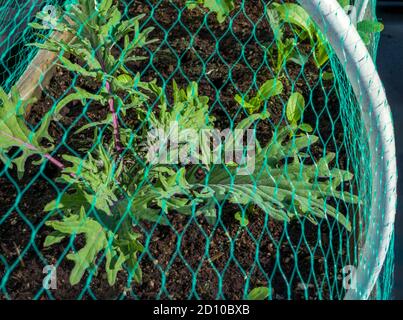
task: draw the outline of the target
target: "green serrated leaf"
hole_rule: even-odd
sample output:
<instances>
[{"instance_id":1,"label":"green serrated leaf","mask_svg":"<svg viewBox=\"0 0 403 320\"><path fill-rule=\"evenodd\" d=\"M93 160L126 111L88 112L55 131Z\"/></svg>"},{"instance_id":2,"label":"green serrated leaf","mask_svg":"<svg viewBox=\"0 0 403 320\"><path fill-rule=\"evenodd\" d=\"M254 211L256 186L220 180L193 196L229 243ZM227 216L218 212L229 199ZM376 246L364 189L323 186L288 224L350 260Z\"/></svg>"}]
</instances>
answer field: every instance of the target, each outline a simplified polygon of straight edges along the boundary
<instances>
[{"instance_id":1,"label":"green serrated leaf","mask_svg":"<svg viewBox=\"0 0 403 320\"><path fill-rule=\"evenodd\" d=\"M59 59L63 66L68 70L72 72L74 72L80 75L88 77L96 78L98 74L97 72L88 70L85 68L76 63L71 62L71 61L63 56L60 56Z\"/></svg>"},{"instance_id":2,"label":"green serrated leaf","mask_svg":"<svg viewBox=\"0 0 403 320\"><path fill-rule=\"evenodd\" d=\"M47 37L40 34L37 36L44 40L44 43L36 43L32 45L45 50L60 53L62 66L71 71L82 75L100 79L114 76L127 60L134 61L137 59L136 54L136 49L155 41L147 39L154 28L147 28L143 30L140 27L139 20L145 16L141 15L127 20L122 20L122 14L117 6L113 6L111 0L94 1L90 0L84 0L79 2L70 3L65 6L64 12L60 13L61 21L56 21L55 29L59 31L64 31L74 35L73 40L67 43L54 37ZM118 43L124 37L125 46L118 60L111 53L112 47ZM84 67L71 61L67 56L63 56L66 52L87 64ZM43 29L38 23L32 23L31 28ZM38 19L44 19L44 17L39 16Z\"/></svg>"},{"instance_id":3,"label":"green serrated leaf","mask_svg":"<svg viewBox=\"0 0 403 320\"><path fill-rule=\"evenodd\" d=\"M73 235L80 234L84 234L85 238L85 243L84 247L76 252L67 255L67 259L74 261L74 267L70 275L70 283L74 285L78 284L84 275L85 271L92 266L97 256L107 245L107 237L104 228L96 221L90 218L86 217L85 209L81 207L80 215L74 215L64 218L63 221L48 221L46 224L60 233Z\"/></svg>"},{"instance_id":4,"label":"green serrated leaf","mask_svg":"<svg viewBox=\"0 0 403 320\"><path fill-rule=\"evenodd\" d=\"M0 86L0 149L3 153L8 151L14 147L19 147L20 153L10 159L6 159L4 153L1 159L7 166L13 163L17 166L18 175L20 178L23 176L26 160L31 156L36 154L41 156L41 160L35 163L40 164L43 160L45 156L52 148L45 148L42 144L43 140L53 141L52 137L49 135L48 130L51 118L49 114L45 114L39 127L32 129L28 126L23 116L28 104L32 103L32 100L22 101L16 88L11 88L10 97Z\"/></svg>"},{"instance_id":5,"label":"green serrated leaf","mask_svg":"<svg viewBox=\"0 0 403 320\"><path fill-rule=\"evenodd\" d=\"M83 89L77 87L75 88L76 92L74 93L69 94L57 103L53 110L53 116L57 119L61 118L60 117L60 113L63 108L73 101L80 101L83 105L85 104L87 100L91 100L101 102L99 103L104 104L106 103L106 99L102 95L90 93Z\"/></svg>"},{"instance_id":6,"label":"green serrated leaf","mask_svg":"<svg viewBox=\"0 0 403 320\"><path fill-rule=\"evenodd\" d=\"M86 209L92 208L111 216L111 208L117 200L115 192L118 187L116 182L116 178L122 170L122 164L116 165L113 160L103 147L100 145L94 158L90 153L87 160L78 158L73 156L63 156L64 159L72 163L73 165L64 169L62 177L59 180L70 185L69 193L64 192L61 197L52 201L45 206L45 211L52 211L57 209L64 210L71 210L76 211L83 207Z\"/></svg>"},{"instance_id":7,"label":"green serrated leaf","mask_svg":"<svg viewBox=\"0 0 403 320\"><path fill-rule=\"evenodd\" d=\"M118 272L122 270L123 270L123 266L125 261L126 261L126 258L119 247L115 248L111 247L113 248L107 248L106 253L106 261L105 268L109 285L113 286L115 284Z\"/></svg>"}]
</instances>

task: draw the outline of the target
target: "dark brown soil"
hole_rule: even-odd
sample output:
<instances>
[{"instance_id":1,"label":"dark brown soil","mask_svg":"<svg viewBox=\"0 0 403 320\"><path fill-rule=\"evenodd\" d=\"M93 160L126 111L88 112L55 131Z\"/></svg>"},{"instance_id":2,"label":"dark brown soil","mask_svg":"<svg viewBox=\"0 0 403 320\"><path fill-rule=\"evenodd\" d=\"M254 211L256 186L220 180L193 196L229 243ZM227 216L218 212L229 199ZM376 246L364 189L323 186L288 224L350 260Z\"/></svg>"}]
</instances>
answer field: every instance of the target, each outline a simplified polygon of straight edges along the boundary
<instances>
[{"instance_id":1,"label":"dark brown soil","mask_svg":"<svg viewBox=\"0 0 403 320\"><path fill-rule=\"evenodd\" d=\"M109 287L101 267L98 274L76 286L71 286L67 280L73 264L64 257L71 248L67 240L47 250L43 246L44 239L50 231L43 223L51 217L43 212L43 207L64 189L53 181L59 172L49 165L42 171L38 167L27 165L27 172L20 182L12 169L0 172L0 272L1 278L0 297L14 299L73 299L84 298L112 299L128 297L142 299L243 299L251 289L260 286L271 286L271 299L336 299L343 296L340 274L341 268L349 262L350 235L333 220L325 221L316 226L307 221L295 221L287 225L274 221L266 214L256 209L249 216L250 224L242 228L233 216L240 208L226 203L215 226L210 225L202 218L190 218L177 214L170 214L171 226L142 225L143 242L149 241L141 258L143 284L130 286L126 283L127 275L122 272L115 287ZM169 94L172 78L182 87L193 81L198 81L200 94L210 96L210 106L219 126L224 128L243 119L246 113L233 102L236 93L255 92L258 86L273 76L268 63L264 61L265 47L271 46L273 37L266 21L261 19L263 8L261 1L246 1L245 12L237 15L230 28L229 23L218 24L213 14L207 18L203 10L179 11L184 1L170 1L150 1L159 4L147 25L157 27L152 35L160 40L143 51L150 59L129 66L132 71L141 73L143 82L157 78L159 86L165 82ZM281 98L272 99L267 107L272 115L270 119L259 124L258 133L262 144L269 140L275 127L284 121L284 107L293 83L309 102L303 119L312 125L322 142L311 150L316 158L323 154L323 150L340 152L339 168L347 168L343 136L335 85L332 81L319 85L318 69L310 62L302 68L290 62L284 75L285 91ZM92 143L92 136L88 132L77 135L72 134L76 128L90 121L104 118L108 112L104 107L93 105L84 113L79 102L67 107L62 121L52 123L51 133L59 143L58 155L74 152L81 153ZM93 91L97 89L97 85L58 68L41 100L34 105L28 120L31 124L37 123L45 112L74 85ZM57 263L57 290L46 291L42 290L43 266ZM141 13L150 14L152 8L143 1L132 1L126 12L131 16ZM308 45L301 45L301 50L310 50ZM251 20L257 25L254 30Z\"/></svg>"}]
</instances>

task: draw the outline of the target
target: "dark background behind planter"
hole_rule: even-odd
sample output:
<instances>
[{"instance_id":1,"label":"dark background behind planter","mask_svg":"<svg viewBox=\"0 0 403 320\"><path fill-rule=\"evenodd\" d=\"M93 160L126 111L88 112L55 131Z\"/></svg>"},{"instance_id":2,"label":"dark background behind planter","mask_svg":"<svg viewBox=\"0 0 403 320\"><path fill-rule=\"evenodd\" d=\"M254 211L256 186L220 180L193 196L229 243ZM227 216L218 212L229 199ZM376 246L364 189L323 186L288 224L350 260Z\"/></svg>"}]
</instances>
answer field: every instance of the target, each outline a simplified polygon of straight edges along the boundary
<instances>
[{"instance_id":1,"label":"dark background behind planter","mask_svg":"<svg viewBox=\"0 0 403 320\"><path fill-rule=\"evenodd\" d=\"M393 295L393 299L403 299L403 202L399 200L403 197L403 151L402 147L403 143L403 80L402 82L403 73L403 1L379 1L378 16L382 20L385 25L385 30L382 34L378 54L378 60L377 62L381 78L385 86L387 95L391 106L394 120L397 151L397 160L399 177L398 184L398 203L396 217L395 259L395 277Z\"/></svg>"}]
</instances>

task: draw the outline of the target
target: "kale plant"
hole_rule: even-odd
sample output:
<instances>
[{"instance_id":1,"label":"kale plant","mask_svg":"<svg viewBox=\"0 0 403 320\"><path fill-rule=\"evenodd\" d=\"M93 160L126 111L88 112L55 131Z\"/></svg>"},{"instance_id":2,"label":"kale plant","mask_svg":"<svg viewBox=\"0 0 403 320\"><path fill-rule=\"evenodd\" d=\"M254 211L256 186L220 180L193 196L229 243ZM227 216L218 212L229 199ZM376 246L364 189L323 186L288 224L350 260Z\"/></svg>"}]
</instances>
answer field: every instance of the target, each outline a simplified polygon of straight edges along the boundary
<instances>
[{"instance_id":1,"label":"kale plant","mask_svg":"<svg viewBox=\"0 0 403 320\"><path fill-rule=\"evenodd\" d=\"M71 33L74 37L72 41L68 43L62 40L46 37L39 34L38 36L44 38L44 43L34 43L36 47L54 52L60 53L59 58L62 66L75 74L90 78L103 83L97 94L91 94L80 88L76 88L77 92L68 96L60 102L57 111L73 100L81 100L85 98L98 101L104 105L108 104L112 117L113 131L116 151L120 154L123 150L120 139L118 109L124 107L125 103L116 93L120 90L125 92L131 96L130 106L136 107L143 101L147 100L147 95L141 94L140 89L147 89L147 84L141 83L139 75L131 75L126 67L127 63L141 60L146 58L136 54L136 50L156 41L147 39L153 28L142 29L139 22L145 15L141 15L127 20L122 20L122 15L116 5L112 5L112 0L104 0L99 2L91 0L80 0L76 3L68 4L54 27L54 31ZM47 28L34 22L31 26L38 29ZM116 58L113 53L114 48L118 50L119 54ZM38 14L38 19L43 19L42 14ZM83 63L74 62L73 57Z\"/></svg>"},{"instance_id":2,"label":"kale plant","mask_svg":"<svg viewBox=\"0 0 403 320\"><path fill-rule=\"evenodd\" d=\"M168 222L167 214L171 211L191 213L192 202L200 201L192 196L192 187L185 179L186 168L178 168L174 165L164 165L148 162L144 142L148 132L146 128L138 133L134 130L130 133L132 144L130 153L126 154L125 161L113 160L112 149L107 142L100 143L94 155L90 154L82 159L65 155L63 159L73 165L64 168L62 176L57 180L67 187L60 196L45 207L45 211L62 212L64 217L62 220L53 220L46 223L55 230L45 241L45 246L52 246L67 237L75 238L76 234L85 234L86 245L76 252L68 255L68 259L73 260L75 265L70 277L70 283L75 284L80 281L86 270L93 270L100 255L106 257L105 266L109 283L113 286L118 272L125 269L135 282L141 282L141 270L138 263L138 256L143 250L140 241L141 235L133 229L142 220L163 224ZM159 98L162 104L156 109L160 111L149 114L149 123L151 127L155 126L165 128L172 120L177 120L183 128L205 128L205 119L211 119L208 114L208 98L198 96L197 86L194 82L186 90L180 89L175 85L174 92L175 97L173 106L169 107L162 94ZM161 93L161 88L155 87L155 91Z\"/></svg>"}]
</instances>

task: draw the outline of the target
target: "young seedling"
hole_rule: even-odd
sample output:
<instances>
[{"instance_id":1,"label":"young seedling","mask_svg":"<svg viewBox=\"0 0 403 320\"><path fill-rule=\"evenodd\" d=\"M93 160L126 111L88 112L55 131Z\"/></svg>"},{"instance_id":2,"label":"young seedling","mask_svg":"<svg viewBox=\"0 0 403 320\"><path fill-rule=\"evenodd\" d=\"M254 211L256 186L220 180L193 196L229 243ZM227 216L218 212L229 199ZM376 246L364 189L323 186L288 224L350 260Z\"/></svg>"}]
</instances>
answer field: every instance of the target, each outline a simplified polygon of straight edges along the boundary
<instances>
[{"instance_id":1,"label":"young seedling","mask_svg":"<svg viewBox=\"0 0 403 320\"><path fill-rule=\"evenodd\" d=\"M297 42L296 42L295 38L285 38L284 33L284 27L277 11L272 9L267 9L267 15L270 26L273 32L275 46L270 47L270 57L274 66L274 70L276 74L280 74L283 67L288 61L293 61L303 66L305 60L303 56L296 51Z\"/></svg>"},{"instance_id":2,"label":"young seedling","mask_svg":"<svg viewBox=\"0 0 403 320\"><path fill-rule=\"evenodd\" d=\"M275 36L276 48L272 48L277 50L277 61L275 64L275 71L280 72L284 64L291 60L292 61L302 65L306 63L307 59L298 49L297 51L298 42L307 38L310 40L314 61L318 68L325 64L328 59L328 50L326 42L322 35L309 15L302 6L294 3L274 3L268 6L267 13L268 19ZM285 25L290 25L295 35L295 37L291 39L284 39L285 29Z\"/></svg>"},{"instance_id":3,"label":"young seedling","mask_svg":"<svg viewBox=\"0 0 403 320\"><path fill-rule=\"evenodd\" d=\"M307 132L312 132L312 128L309 124L305 123L300 123L300 121L305 110L305 100L303 96L298 92L294 92L290 97L287 104L286 109L286 116L288 121L291 126L297 128L302 131Z\"/></svg>"},{"instance_id":4,"label":"young seedling","mask_svg":"<svg viewBox=\"0 0 403 320\"><path fill-rule=\"evenodd\" d=\"M249 114L252 114L260 111L265 101L269 100L273 97L280 95L283 91L283 84L277 79L270 79L263 84L259 89L256 95L250 99L248 96L243 97L237 94L235 97L235 101L242 106L247 110Z\"/></svg>"}]
</instances>

